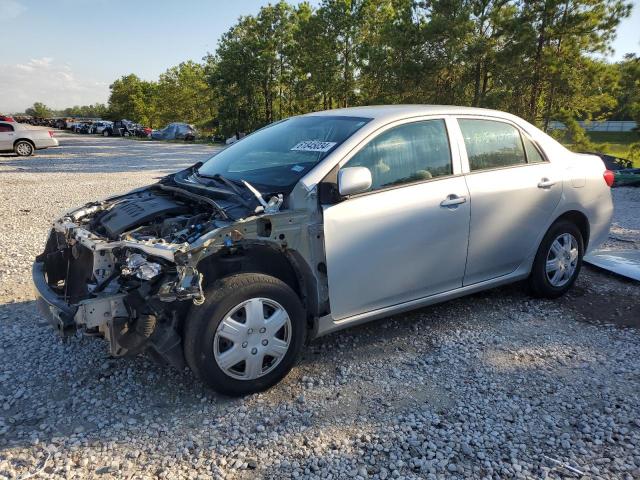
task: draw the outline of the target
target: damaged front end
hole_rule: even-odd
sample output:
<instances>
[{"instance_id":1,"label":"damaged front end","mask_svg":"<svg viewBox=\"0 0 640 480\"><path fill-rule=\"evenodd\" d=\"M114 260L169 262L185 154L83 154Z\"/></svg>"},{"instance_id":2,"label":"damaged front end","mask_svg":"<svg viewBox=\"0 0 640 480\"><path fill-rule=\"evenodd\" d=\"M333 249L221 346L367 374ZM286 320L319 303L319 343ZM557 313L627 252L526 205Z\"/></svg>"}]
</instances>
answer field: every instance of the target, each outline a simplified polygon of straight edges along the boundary
<instances>
[{"instance_id":1,"label":"damaged front end","mask_svg":"<svg viewBox=\"0 0 640 480\"><path fill-rule=\"evenodd\" d=\"M39 308L63 336L78 329L89 335L102 336L108 341L111 355L116 356L135 354L150 348L177 367L183 367L181 340L181 320L191 304L203 303L202 275L192 263L192 244L203 235L223 228L233 223L229 213L238 208L238 202L217 201L161 183L125 195L90 204L66 214L55 222L47 240L44 252L37 257L32 272Z\"/></svg>"}]
</instances>

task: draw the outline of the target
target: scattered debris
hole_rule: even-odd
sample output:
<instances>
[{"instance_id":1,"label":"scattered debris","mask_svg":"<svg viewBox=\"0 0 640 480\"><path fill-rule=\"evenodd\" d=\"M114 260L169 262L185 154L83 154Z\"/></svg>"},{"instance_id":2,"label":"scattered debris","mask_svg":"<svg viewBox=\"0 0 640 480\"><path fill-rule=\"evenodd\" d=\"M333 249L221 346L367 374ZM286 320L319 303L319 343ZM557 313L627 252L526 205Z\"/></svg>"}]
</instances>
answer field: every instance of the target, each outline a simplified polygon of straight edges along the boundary
<instances>
[{"instance_id":1,"label":"scattered debris","mask_svg":"<svg viewBox=\"0 0 640 480\"><path fill-rule=\"evenodd\" d=\"M584 261L598 267L631 279L640 281L640 250L620 250L598 249L584 257Z\"/></svg>"},{"instance_id":2,"label":"scattered debris","mask_svg":"<svg viewBox=\"0 0 640 480\"><path fill-rule=\"evenodd\" d=\"M543 455L544 458L559 466L560 466L573 473L574 473L580 477L585 475L585 473L580 470L569 465L559 460L553 458L546 455Z\"/></svg>"}]
</instances>

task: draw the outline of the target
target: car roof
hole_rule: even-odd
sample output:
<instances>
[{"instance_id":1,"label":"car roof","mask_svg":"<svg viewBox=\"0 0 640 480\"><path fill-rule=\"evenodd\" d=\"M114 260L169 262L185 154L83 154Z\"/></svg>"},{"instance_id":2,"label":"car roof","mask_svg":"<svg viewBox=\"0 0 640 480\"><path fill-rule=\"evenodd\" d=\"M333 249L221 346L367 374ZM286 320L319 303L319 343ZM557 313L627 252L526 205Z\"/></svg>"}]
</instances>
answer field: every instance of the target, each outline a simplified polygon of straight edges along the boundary
<instances>
[{"instance_id":1,"label":"car roof","mask_svg":"<svg viewBox=\"0 0 640 480\"><path fill-rule=\"evenodd\" d=\"M304 116L346 116L370 118L385 121L391 121L402 118L426 115L473 115L499 117L512 119L517 118L512 115L505 112L488 109L447 105L406 104L402 105L384 105L352 107L321 111L307 114Z\"/></svg>"}]
</instances>

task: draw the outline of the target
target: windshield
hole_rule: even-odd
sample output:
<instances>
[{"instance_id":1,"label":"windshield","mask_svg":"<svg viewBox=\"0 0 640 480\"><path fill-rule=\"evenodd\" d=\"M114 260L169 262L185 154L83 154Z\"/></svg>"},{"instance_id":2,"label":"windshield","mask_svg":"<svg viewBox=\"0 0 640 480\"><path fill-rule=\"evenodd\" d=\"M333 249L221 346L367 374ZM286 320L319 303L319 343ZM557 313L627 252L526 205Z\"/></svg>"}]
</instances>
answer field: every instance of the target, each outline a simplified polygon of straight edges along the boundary
<instances>
[{"instance_id":1,"label":"windshield","mask_svg":"<svg viewBox=\"0 0 640 480\"><path fill-rule=\"evenodd\" d=\"M267 126L216 154L199 168L198 173L204 176L213 176L217 174L235 181L245 180L267 191L291 189L300 178L371 119L365 118L338 116L307 116L292 118Z\"/></svg>"}]
</instances>

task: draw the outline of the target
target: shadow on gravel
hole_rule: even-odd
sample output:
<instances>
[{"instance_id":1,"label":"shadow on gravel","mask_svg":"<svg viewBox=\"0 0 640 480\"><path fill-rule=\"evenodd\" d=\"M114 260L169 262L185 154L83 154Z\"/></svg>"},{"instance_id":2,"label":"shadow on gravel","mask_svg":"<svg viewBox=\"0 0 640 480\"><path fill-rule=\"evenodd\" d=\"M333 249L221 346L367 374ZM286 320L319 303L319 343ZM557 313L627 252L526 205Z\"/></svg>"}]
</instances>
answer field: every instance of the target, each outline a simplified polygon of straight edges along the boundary
<instances>
[{"instance_id":1,"label":"shadow on gravel","mask_svg":"<svg viewBox=\"0 0 640 480\"><path fill-rule=\"evenodd\" d=\"M585 266L577 283L566 295L558 300L561 305L567 307L572 311L577 314L577 318L589 323L599 325L613 325L623 328L640 328L640 282L635 281L592 266ZM605 290L598 292L597 288L604 288Z\"/></svg>"}]
</instances>

